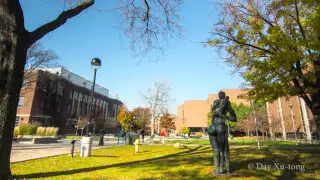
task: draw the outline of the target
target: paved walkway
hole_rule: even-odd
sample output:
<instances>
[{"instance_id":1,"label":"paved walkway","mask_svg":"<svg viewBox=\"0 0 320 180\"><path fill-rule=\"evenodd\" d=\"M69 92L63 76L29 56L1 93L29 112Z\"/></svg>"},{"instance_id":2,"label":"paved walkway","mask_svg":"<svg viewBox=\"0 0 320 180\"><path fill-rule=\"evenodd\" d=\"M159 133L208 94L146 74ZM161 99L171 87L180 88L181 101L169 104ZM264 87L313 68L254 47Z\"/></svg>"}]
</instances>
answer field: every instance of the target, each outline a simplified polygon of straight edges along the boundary
<instances>
[{"instance_id":1,"label":"paved walkway","mask_svg":"<svg viewBox=\"0 0 320 180\"><path fill-rule=\"evenodd\" d=\"M70 141L66 140L64 141L59 141L59 143L45 144L38 144L18 143L13 143L11 154L11 163L24 161L28 160L41 158L59 155L66 154L70 154L71 148L71 146ZM98 141L93 141L93 149L97 149L105 147L115 146L117 145L117 141L108 141L104 143L104 146L98 146ZM80 152L81 144L80 140L75 143L75 152Z\"/></svg>"}]
</instances>

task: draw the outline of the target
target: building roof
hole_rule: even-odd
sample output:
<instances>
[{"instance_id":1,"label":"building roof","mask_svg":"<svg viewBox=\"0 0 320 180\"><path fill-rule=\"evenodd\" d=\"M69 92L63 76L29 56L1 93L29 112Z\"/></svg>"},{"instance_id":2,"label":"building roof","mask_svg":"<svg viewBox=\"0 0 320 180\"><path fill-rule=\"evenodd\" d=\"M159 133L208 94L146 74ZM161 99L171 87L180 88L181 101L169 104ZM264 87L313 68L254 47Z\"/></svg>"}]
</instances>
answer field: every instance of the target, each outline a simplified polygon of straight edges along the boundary
<instances>
[{"instance_id":1,"label":"building roof","mask_svg":"<svg viewBox=\"0 0 320 180\"><path fill-rule=\"evenodd\" d=\"M83 87L89 90L91 90L93 82L86 79L85 78L78 75L61 67L56 67L58 68L40 68L37 70L41 70L55 74L62 77L72 83L78 86ZM95 84L95 92L107 97L109 97L109 90L101 86L102 85Z\"/></svg>"}]
</instances>

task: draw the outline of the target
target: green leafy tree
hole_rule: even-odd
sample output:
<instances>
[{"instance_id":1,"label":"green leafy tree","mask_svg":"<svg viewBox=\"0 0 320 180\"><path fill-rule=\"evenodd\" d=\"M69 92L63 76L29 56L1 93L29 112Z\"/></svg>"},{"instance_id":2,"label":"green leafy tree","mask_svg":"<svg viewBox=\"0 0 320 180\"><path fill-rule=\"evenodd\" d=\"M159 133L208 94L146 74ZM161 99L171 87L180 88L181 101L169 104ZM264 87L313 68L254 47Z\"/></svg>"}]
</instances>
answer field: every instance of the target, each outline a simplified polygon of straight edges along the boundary
<instances>
[{"instance_id":1,"label":"green leafy tree","mask_svg":"<svg viewBox=\"0 0 320 180\"><path fill-rule=\"evenodd\" d=\"M209 127L212 123L212 112L211 111L207 113L207 119L208 117L207 122L207 127Z\"/></svg>"},{"instance_id":2,"label":"green leafy tree","mask_svg":"<svg viewBox=\"0 0 320 180\"><path fill-rule=\"evenodd\" d=\"M179 132L184 135L187 134L189 134L190 130L188 127L182 127Z\"/></svg>"},{"instance_id":3,"label":"green leafy tree","mask_svg":"<svg viewBox=\"0 0 320 180\"><path fill-rule=\"evenodd\" d=\"M207 43L216 48L223 59L237 71L246 81L243 86L247 91L242 97L272 102L279 97L286 97L298 95L304 100L312 112L316 121L318 129L320 129L320 90L319 86L320 82L320 1L312 0L289 0L285 1L271 0L263 0L259 1L245 0L240 1L226 0L221 3L221 10L220 17L212 32L213 37Z\"/></svg>"}]
</instances>

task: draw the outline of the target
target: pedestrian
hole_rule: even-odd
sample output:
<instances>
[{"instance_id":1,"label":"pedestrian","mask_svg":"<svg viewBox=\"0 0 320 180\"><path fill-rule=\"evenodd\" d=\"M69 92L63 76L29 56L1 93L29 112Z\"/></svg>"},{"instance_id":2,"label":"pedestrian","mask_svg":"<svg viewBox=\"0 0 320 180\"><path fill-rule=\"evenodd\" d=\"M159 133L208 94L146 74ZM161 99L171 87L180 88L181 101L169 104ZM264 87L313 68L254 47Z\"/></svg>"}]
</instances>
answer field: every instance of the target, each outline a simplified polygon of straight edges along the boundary
<instances>
[{"instance_id":1,"label":"pedestrian","mask_svg":"<svg viewBox=\"0 0 320 180\"><path fill-rule=\"evenodd\" d=\"M144 143L145 130L143 128L140 133L141 133L142 139L142 143Z\"/></svg>"},{"instance_id":2,"label":"pedestrian","mask_svg":"<svg viewBox=\"0 0 320 180\"><path fill-rule=\"evenodd\" d=\"M104 144L104 134L102 130L100 130L100 135L99 142L98 146L103 146Z\"/></svg>"},{"instance_id":3,"label":"pedestrian","mask_svg":"<svg viewBox=\"0 0 320 180\"><path fill-rule=\"evenodd\" d=\"M70 144L72 144L71 151L71 156L73 159L74 151L74 147L76 140L72 140Z\"/></svg>"}]
</instances>

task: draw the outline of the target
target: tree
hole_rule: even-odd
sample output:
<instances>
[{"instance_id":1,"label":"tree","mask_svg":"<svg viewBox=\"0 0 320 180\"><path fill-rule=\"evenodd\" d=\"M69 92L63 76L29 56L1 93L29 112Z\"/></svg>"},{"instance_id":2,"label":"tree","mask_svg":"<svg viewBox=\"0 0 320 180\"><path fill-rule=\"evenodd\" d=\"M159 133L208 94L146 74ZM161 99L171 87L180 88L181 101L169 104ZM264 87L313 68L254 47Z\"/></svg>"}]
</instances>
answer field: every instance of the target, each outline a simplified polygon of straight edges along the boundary
<instances>
[{"instance_id":1,"label":"tree","mask_svg":"<svg viewBox=\"0 0 320 180\"><path fill-rule=\"evenodd\" d=\"M27 54L25 68L22 85L22 87L29 87L28 85L36 81L42 83L47 82L45 81L49 78L44 74L42 76L34 77L38 75L35 71L38 68L44 69L62 66L55 61L59 58L52 50L44 49L44 47L39 43L35 43L28 49Z\"/></svg>"},{"instance_id":2,"label":"tree","mask_svg":"<svg viewBox=\"0 0 320 180\"><path fill-rule=\"evenodd\" d=\"M217 48L218 52L225 61L235 69L246 81L242 88L249 90L243 96L249 98L250 94L254 94L254 99L258 99L271 102L280 97L298 96L304 99L313 114L317 124L318 130L320 129L320 25L320 1L310 0L290 0L286 1L268 0L255 1L249 0L241 0L239 1L227 0L221 4L220 20L214 25L213 37L207 43Z\"/></svg>"},{"instance_id":3,"label":"tree","mask_svg":"<svg viewBox=\"0 0 320 180\"><path fill-rule=\"evenodd\" d=\"M184 135L187 134L189 134L190 130L188 127L182 127L179 132Z\"/></svg>"},{"instance_id":4,"label":"tree","mask_svg":"<svg viewBox=\"0 0 320 180\"><path fill-rule=\"evenodd\" d=\"M164 114L170 101L169 96L169 86L167 85L163 82L155 82L154 80L153 85L153 87L149 89L146 93L141 93L142 97L144 98L152 112L151 123L151 135L155 134L154 133L154 127L155 121L156 119L160 119L160 116Z\"/></svg>"},{"instance_id":5,"label":"tree","mask_svg":"<svg viewBox=\"0 0 320 180\"><path fill-rule=\"evenodd\" d=\"M88 118L86 115L85 117L81 116L77 116L76 132L76 135L78 135L78 130L81 129L81 137L83 134L83 132L85 128L88 123Z\"/></svg>"},{"instance_id":6,"label":"tree","mask_svg":"<svg viewBox=\"0 0 320 180\"><path fill-rule=\"evenodd\" d=\"M161 127L166 129L167 133L171 132L170 131L170 129L175 129L175 125L174 121L175 117L174 117L170 114L167 112L165 112L161 117L160 119Z\"/></svg>"},{"instance_id":7,"label":"tree","mask_svg":"<svg viewBox=\"0 0 320 180\"><path fill-rule=\"evenodd\" d=\"M136 131L145 128L150 124L151 116L151 110L149 108L145 108L139 107L134 109L133 108L132 114L134 123L133 121L133 123Z\"/></svg>"},{"instance_id":8,"label":"tree","mask_svg":"<svg viewBox=\"0 0 320 180\"><path fill-rule=\"evenodd\" d=\"M127 131L131 131L131 128L133 125L132 113L129 111L128 110L126 106L121 104L120 109L118 116L118 120L122 128L122 130Z\"/></svg>"},{"instance_id":9,"label":"tree","mask_svg":"<svg viewBox=\"0 0 320 180\"><path fill-rule=\"evenodd\" d=\"M0 108L0 174L1 179L6 179L11 178L10 163L10 157L14 125L19 96L24 72L24 68L26 63L27 51L33 44L49 33L57 29L63 25L70 19L78 15L95 4L95 0L65 0L69 5L67 10L64 9L55 19L41 26L30 32L25 28L24 19L24 15L19 0L0 0L0 9L1 13L0 18L0 99L1 103ZM143 55L154 49L162 51L163 47L159 37L169 35L174 36L180 33L179 17L177 13L179 5L183 2L181 0L153 1L144 0L143 2L135 0L118 0L119 7L113 10L118 11L124 20L119 26L131 40L130 46L134 52L140 53Z\"/></svg>"}]
</instances>

